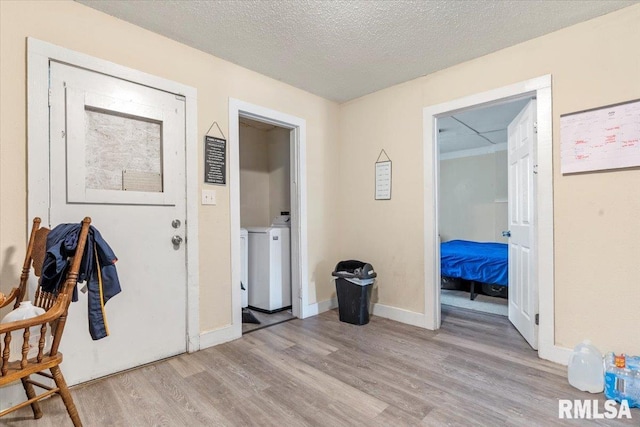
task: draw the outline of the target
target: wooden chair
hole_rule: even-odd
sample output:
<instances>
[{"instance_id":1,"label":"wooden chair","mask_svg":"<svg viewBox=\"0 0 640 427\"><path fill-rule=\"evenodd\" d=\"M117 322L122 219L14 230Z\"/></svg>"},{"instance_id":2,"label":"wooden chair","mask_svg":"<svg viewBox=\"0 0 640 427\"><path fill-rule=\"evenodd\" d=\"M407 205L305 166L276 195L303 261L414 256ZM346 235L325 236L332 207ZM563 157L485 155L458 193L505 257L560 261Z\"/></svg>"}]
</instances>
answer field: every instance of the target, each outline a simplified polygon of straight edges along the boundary
<instances>
[{"instance_id":1,"label":"wooden chair","mask_svg":"<svg viewBox=\"0 0 640 427\"><path fill-rule=\"evenodd\" d=\"M79 271L89 230L91 219L87 217L83 220L75 255L71 261L64 284L57 295L45 292L38 286L32 305L45 309L45 313L33 318L0 324L0 345L2 345L0 372L0 387L21 379L27 397L26 401L0 412L0 417L26 406L30 405L36 419L43 415L38 401L55 393L60 395L75 427L82 425L73 400L59 366L63 359L62 353L58 352L74 288L77 283ZM40 227L41 218L34 218L19 286L11 291L1 306L6 306L15 300L14 307L18 307L27 294L27 284L32 267L36 276L40 276L46 252L46 239L50 229ZM12 331L22 331L22 350L20 360L11 361L11 349ZM35 327L40 330L37 356L28 358L30 329ZM35 381L30 378L33 373L54 380L55 388ZM48 329L52 335L50 351L45 351L45 345ZM37 396L34 386L47 390Z\"/></svg>"}]
</instances>

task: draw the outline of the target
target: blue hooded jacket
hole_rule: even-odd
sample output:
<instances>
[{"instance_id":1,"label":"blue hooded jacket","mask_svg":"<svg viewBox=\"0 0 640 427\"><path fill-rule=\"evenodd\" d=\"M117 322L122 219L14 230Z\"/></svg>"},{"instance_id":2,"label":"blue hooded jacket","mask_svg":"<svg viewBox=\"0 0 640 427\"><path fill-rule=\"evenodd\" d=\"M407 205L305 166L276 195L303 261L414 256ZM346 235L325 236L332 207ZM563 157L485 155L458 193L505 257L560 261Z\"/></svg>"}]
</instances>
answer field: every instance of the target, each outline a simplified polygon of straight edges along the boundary
<instances>
[{"instance_id":1,"label":"blue hooded jacket","mask_svg":"<svg viewBox=\"0 0 640 427\"><path fill-rule=\"evenodd\" d=\"M110 298L119 293L121 289L115 265L117 258L112 250L95 227L90 226L79 274L78 282L86 281L88 290L88 301L89 331L93 340L98 340L109 335L104 310L104 306ZM57 226L48 234L46 246L47 250L42 270L40 285L43 291L57 294L64 283L67 271L70 265L69 260L75 253L82 224L61 224ZM74 302L78 300L77 285L72 296Z\"/></svg>"}]
</instances>

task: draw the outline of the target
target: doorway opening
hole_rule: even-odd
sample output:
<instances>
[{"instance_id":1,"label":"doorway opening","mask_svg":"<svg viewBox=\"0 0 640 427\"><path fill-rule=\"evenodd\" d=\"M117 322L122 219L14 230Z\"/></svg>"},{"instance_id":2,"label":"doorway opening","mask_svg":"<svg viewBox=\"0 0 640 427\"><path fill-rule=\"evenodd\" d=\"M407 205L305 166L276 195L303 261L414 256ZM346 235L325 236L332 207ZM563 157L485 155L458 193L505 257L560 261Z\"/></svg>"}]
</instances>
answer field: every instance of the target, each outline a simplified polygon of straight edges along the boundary
<instances>
[{"instance_id":1,"label":"doorway opening","mask_svg":"<svg viewBox=\"0 0 640 427\"><path fill-rule=\"evenodd\" d=\"M493 105L474 108L438 118L437 141L439 157L439 229L441 277L441 304L504 316L508 316L509 281L508 256L509 231L508 162L509 126L531 100L531 95L523 98Z\"/></svg>"},{"instance_id":2,"label":"doorway opening","mask_svg":"<svg viewBox=\"0 0 640 427\"><path fill-rule=\"evenodd\" d=\"M298 117L230 98L229 107L230 187L232 290L232 328L234 337L238 337L253 328L294 318L304 318L311 314L308 305L307 223L306 212L306 121ZM243 317L247 320L257 319L261 324L243 322Z\"/></svg>"},{"instance_id":3,"label":"doorway opening","mask_svg":"<svg viewBox=\"0 0 640 427\"><path fill-rule=\"evenodd\" d=\"M535 224L535 232L532 238L535 246L529 253L527 270L531 271L530 284L534 290L530 297L534 310L528 313L528 324L531 328L531 337L537 341L532 346L538 348L539 357L562 363L567 357L562 348L555 346L554 336L553 217L553 189L551 99L551 76L547 75L428 107L423 110L424 128L425 200L425 311L424 326L429 329L438 329L441 324L441 244L438 236L440 229L440 172L438 144L438 121L445 117L484 107L498 105L525 98L536 98L536 105L534 109L537 119L534 125L537 139L534 149L535 161L531 163L530 177L534 175L536 197L533 201L529 211Z\"/></svg>"},{"instance_id":4,"label":"doorway opening","mask_svg":"<svg viewBox=\"0 0 640 427\"><path fill-rule=\"evenodd\" d=\"M291 158L290 154L291 130L278 126L240 116L239 121L240 210L242 323L243 334L295 318L292 311L290 229L291 219Z\"/></svg>"}]
</instances>

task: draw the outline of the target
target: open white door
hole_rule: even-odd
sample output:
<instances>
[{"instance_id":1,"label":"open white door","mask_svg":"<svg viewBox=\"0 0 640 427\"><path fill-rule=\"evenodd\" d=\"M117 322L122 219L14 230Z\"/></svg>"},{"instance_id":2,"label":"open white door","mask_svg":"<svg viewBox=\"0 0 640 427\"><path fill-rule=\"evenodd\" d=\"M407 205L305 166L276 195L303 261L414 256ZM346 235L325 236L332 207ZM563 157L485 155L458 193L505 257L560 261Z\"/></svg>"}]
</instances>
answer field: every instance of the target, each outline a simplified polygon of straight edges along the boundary
<instances>
[{"instance_id":1,"label":"open white door","mask_svg":"<svg viewBox=\"0 0 640 427\"><path fill-rule=\"evenodd\" d=\"M535 228L536 224L535 213L535 153L536 133L535 129L536 117L536 99L530 101L527 105L508 126L508 185L509 203L508 222L510 235L508 244L509 248L508 262L509 274L509 319L532 347L538 349L538 327L535 322L538 311L538 290L536 274Z\"/></svg>"}]
</instances>

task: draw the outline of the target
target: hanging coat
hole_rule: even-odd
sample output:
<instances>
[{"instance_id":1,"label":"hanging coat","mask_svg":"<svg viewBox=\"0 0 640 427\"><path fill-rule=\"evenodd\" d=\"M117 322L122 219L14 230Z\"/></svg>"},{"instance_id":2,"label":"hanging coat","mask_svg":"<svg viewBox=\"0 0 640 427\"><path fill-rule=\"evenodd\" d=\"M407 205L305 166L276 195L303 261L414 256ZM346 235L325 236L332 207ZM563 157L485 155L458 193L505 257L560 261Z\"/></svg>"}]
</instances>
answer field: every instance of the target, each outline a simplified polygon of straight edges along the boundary
<instances>
[{"instance_id":1,"label":"hanging coat","mask_svg":"<svg viewBox=\"0 0 640 427\"><path fill-rule=\"evenodd\" d=\"M104 306L110 298L119 293L121 289L115 265L117 258L112 250L95 227L90 226L79 274L78 282L86 282L88 291L88 309L89 331L93 340L98 340L109 335ZM63 286L70 263L70 259L75 253L82 224L61 224L52 229L48 235L46 246L47 250L42 270L40 285L43 291L57 294ZM78 300L77 285L73 293L73 302Z\"/></svg>"}]
</instances>

